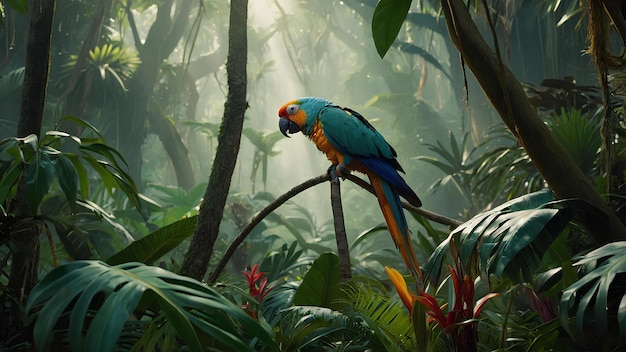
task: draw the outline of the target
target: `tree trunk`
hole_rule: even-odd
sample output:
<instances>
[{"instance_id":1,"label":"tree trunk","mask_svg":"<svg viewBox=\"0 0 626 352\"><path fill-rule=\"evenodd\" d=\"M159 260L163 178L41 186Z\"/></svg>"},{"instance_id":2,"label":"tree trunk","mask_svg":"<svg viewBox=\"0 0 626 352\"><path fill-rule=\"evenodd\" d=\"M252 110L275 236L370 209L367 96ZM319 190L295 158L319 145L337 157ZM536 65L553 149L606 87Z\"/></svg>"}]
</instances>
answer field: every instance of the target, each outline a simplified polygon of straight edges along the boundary
<instances>
[{"instance_id":1,"label":"tree trunk","mask_svg":"<svg viewBox=\"0 0 626 352\"><path fill-rule=\"evenodd\" d=\"M33 2L30 11L30 22L21 107L21 113L17 131L17 137L23 137L33 134L40 136L44 109L48 78L52 25L54 16L55 0L38 0ZM28 294L36 282L37 278L38 254L40 229L36 221L28 221L32 225L25 225L13 230L11 236L18 248L14 253L9 281L9 286L15 294L19 294L20 302ZM16 200L15 217L19 219L31 217L36 214L31 214L29 209L24 180L23 179L17 191Z\"/></svg>"},{"instance_id":2,"label":"tree trunk","mask_svg":"<svg viewBox=\"0 0 626 352\"><path fill-rule=\"evenodd\" d=\"M23 177L18 187L14 208L10 210L18 221L10 230L10 239L12 243L12 256L11 269L8 282L8 292L2 294L0 301L0 325L3 329L1 335L11 333L13 329L21 327L21 307L17 303L24 304L29 293L37 281L39 257L39 239L42 224L31 215L27 197L25 181ZM32 134L40 136L42 123L48 79L52 26L56 0L33 0L29 10L30 18L24 80L21 104L21 113L17 131L17 137L24 137ZM16 301L8 299L8 295L12 296Z\"/></svg>"},{"instance_id":3,"label":"tree trunk","mask_svg":"<svg viewBox=\"0 0 626 352\"><path fill-rule=\"evenodd\" d=\"M613 211L597 192L588 178L580 170L575 162L561 144L557 142L538 115L536 110L530 103L521 85L483 39L462 0L442 0L442 7L451 39L480 84L486 95L505 123L518 139L543 177L559 198L579 198L588 202L599 210L601 214L584 213L579 215L581 221L598 245L626 239L626 229Z\"/></svg>"},{"instance_id":4,"label":"tree trunk","mask_svg":"<svg viewBox=\"0 0 626 352\"><path fill-rule=\"evenodd\" d=\"M129 167L129 173L142 191L144 184L141 179L142 167L142 150L146 134L146 124L148 117L148 108L151 103L153 92L161 67L162 62L170 55L182 37L189 22L189 17L193 1L180 1L174 6L174 0L167 0L159 5L156 19L150 29L145 41L142 43L136 30L130 9L127 11L135 39L135 45L140 55L141 63L130 82L125 103L119 115L123 117L119 129L119 148L124 156ZM175 12L173 19L172 12Z\"/></svg>"},{"instance_id":5,"label":"tree trunk","mask_svg":"<svg viewBox=\"0 0 626 352\"><path fill-rule=\"evenodd\" d=\"M218 139L218 145L207 188L199 212L197 225L188 251L185 256L182 267L182 274L201 280L207 271L209 262L217 237L239 150L245 112L247 108L246 94L247 84L247 0L232 0L230 11L229 36L229 47L226 67L229 87L223 118Z\"/></svg>"},{"instance_id":6,"label":"tree trunk","mask_svg":"<svg viewBox=\"0 0 626 352\"><path fill-rule=\"evenodd\" d=\"M188 151L173 123L163 116L155 113L150 113L150 121L151 131L157 134L172 162L174 170L176 174L178 186L186 190L191 189L195 184L195 180L192 166L188 155Z\"/></svg>"}]
</instances>

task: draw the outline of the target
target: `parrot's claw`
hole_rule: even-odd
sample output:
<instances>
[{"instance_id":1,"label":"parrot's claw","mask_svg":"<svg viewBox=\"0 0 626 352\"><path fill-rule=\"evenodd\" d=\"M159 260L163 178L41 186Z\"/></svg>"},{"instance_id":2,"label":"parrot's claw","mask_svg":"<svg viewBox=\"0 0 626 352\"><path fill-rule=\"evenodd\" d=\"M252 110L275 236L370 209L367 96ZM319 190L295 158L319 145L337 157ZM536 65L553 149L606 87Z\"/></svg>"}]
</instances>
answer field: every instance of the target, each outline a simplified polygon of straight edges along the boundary
<instances>
[{"instance_id":1,"label":"parrot's claw","mask_svg":"<svg viewBox=\"0 0 626 352\"><path fill-rule=\"evenodd\" d=\"M334 183L339 183L339 177L337 173L337 165L334 165L334 164L330 166L327 171L330 178L330 181Z\"/></svg>"},{"instance_id":2,"label":"parrot's claw","mask_svg":"<svg viewBox=\"0 0 626 352\"><path fill-rule=\"evenodd\" d=\"M339 177L340 177L345 180L345 174L350 172L346 169L346 167L344 163L340 163L337 165L334 164L329 167L327 171L330 177L331 182L339 183Z\"/></svg>"}]
</instances>

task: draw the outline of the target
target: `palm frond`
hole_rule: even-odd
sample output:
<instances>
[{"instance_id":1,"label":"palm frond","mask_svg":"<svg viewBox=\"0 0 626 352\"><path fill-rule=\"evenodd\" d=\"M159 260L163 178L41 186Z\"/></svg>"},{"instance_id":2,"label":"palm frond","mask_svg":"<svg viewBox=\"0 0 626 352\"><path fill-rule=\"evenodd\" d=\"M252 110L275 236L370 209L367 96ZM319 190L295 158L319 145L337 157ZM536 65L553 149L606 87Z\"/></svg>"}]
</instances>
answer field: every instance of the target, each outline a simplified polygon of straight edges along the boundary
<instances>
[{"instance_id":1,"label":"palm frond","mask_svg":"<svg viewBox=\"0 0 626 352\"><path fill-rule=\"evenodd\" d=\"M343 289L346 291L349 302L356 315L363 319L376 334L381 342L385 347L387 351L399 350L406 351L414 351L416 343L414 329L408 313L402 304L398 300L392 299L386 292L375 289L370 285L356 282Z\"/></svg>"},{"instance_id":2,"label":"palm frond","mask_svg":"<svg viewBox=\"0 0 626 352\"><path fill-rule=\"evenodd\" d=\"M542 257L545 252L573 217L578 209L589 210L589 205L581 201L572 200L564 201L554 201L554 196L550 190L543 190L514 199L486 212L477 215L453 231L447 239L438 246L426 264L426 275L435 285L439 280L439 276L445 255L452 246L458 249L459 256L465 268L476 267L484 274L494 274L500 278L505 272L508 277L516 282L531 282L533 274L539 267Z\"/></svg>"},{"instance_id":3,"label":"palm frond","mask_svg":"<svg viewBox=\"0 0 626 352\"><path fill-rule=\"evenodd\" d=\"M560 304L561 323L575 340L594 349L605 350L607 346L626 345L626 258L624 254L626 250L626 242L615 242L601 247L579 258L573 265L580 267L585 274L581 279L570 286L563 292ZM569 320L573 314L573 321Z\"/></svg>"},{"instance_id":4,"label":"palm frond","mask_svg":"<svg viewBox=\"0 0 626 352\"><path fill-rule=\"evenodd\" d=\"M165 321L173 326L178 336L185 341L190 350L200 351L209 343L235 350L254 350L248 344L248 340L241 335L240 327L269 346L273 346L272 334L240 308L209 287L193 279L175 274L157 267L146 266L139 263L128 263L112 267L100 261L76 261L61 266L49 273L31 292L25 310L27 314L26 323L34 323L34 342L37 350L47 350L59 330L67 337L71 350L112 351L126 323L135 311L158 312L164 315Z\"/></svg>"},{"instance_id":5,"label":"palm frond","mask_svg":"<svg viewBox=\"0 0 626 352\"><path fill-rule=\"evenodd\" d=\"M280 312L282 332L279 343L287 350L316 351L324 349L333 349L345 341L351 341L344 351L382 350L383 347L375 334L365 321L359 320L346 314L328 308L312 306L294 306Z\"/></svg>"}]
</instances>

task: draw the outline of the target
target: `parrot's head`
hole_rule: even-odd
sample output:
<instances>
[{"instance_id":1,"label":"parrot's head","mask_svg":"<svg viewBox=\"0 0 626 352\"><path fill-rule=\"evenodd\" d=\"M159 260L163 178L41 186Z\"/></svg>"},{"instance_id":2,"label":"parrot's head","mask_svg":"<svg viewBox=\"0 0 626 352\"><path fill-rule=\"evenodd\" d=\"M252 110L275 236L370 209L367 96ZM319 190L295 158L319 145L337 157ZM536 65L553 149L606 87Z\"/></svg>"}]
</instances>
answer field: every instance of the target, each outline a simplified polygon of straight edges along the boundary
<instances>
[{"instance_id":1,"label":"parrot's head","mask_svg":"<svg viewBox=\"0 0 626 352\"><path fill-rule=\"evenodd\" d=\"M304 135L308 135L321 110L325 107L331 104L331 102L322 98L306 97L291 101L283 105L278 111L279 119L279 128L283 135L287 137L291 134L302 131Z\"/></svg>"}]
</instances>

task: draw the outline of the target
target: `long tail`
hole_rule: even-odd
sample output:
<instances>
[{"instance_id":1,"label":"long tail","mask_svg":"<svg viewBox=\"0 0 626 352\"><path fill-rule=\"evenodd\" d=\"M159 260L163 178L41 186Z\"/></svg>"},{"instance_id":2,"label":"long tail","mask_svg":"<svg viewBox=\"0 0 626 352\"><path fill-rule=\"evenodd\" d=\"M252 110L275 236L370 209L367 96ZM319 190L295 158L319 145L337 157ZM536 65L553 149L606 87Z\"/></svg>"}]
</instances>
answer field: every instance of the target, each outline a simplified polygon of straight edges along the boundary
<instances>
[{"instance_id":1,"label":"long tail","mask_svg":"<svg viewBox=\"0 0 626 352\"><path fill-rule=\"evenodd\" d=\"M374 189L381 209L387 224L388 229L396 246L400 252L403 259L419 287L423 287L423 276L418 262L416 258L412 243L410 239L408 225L402 207L398 191L395 186L386 181L373 172L368 172L367 174Z\"/></svg>"}]
</instances>

